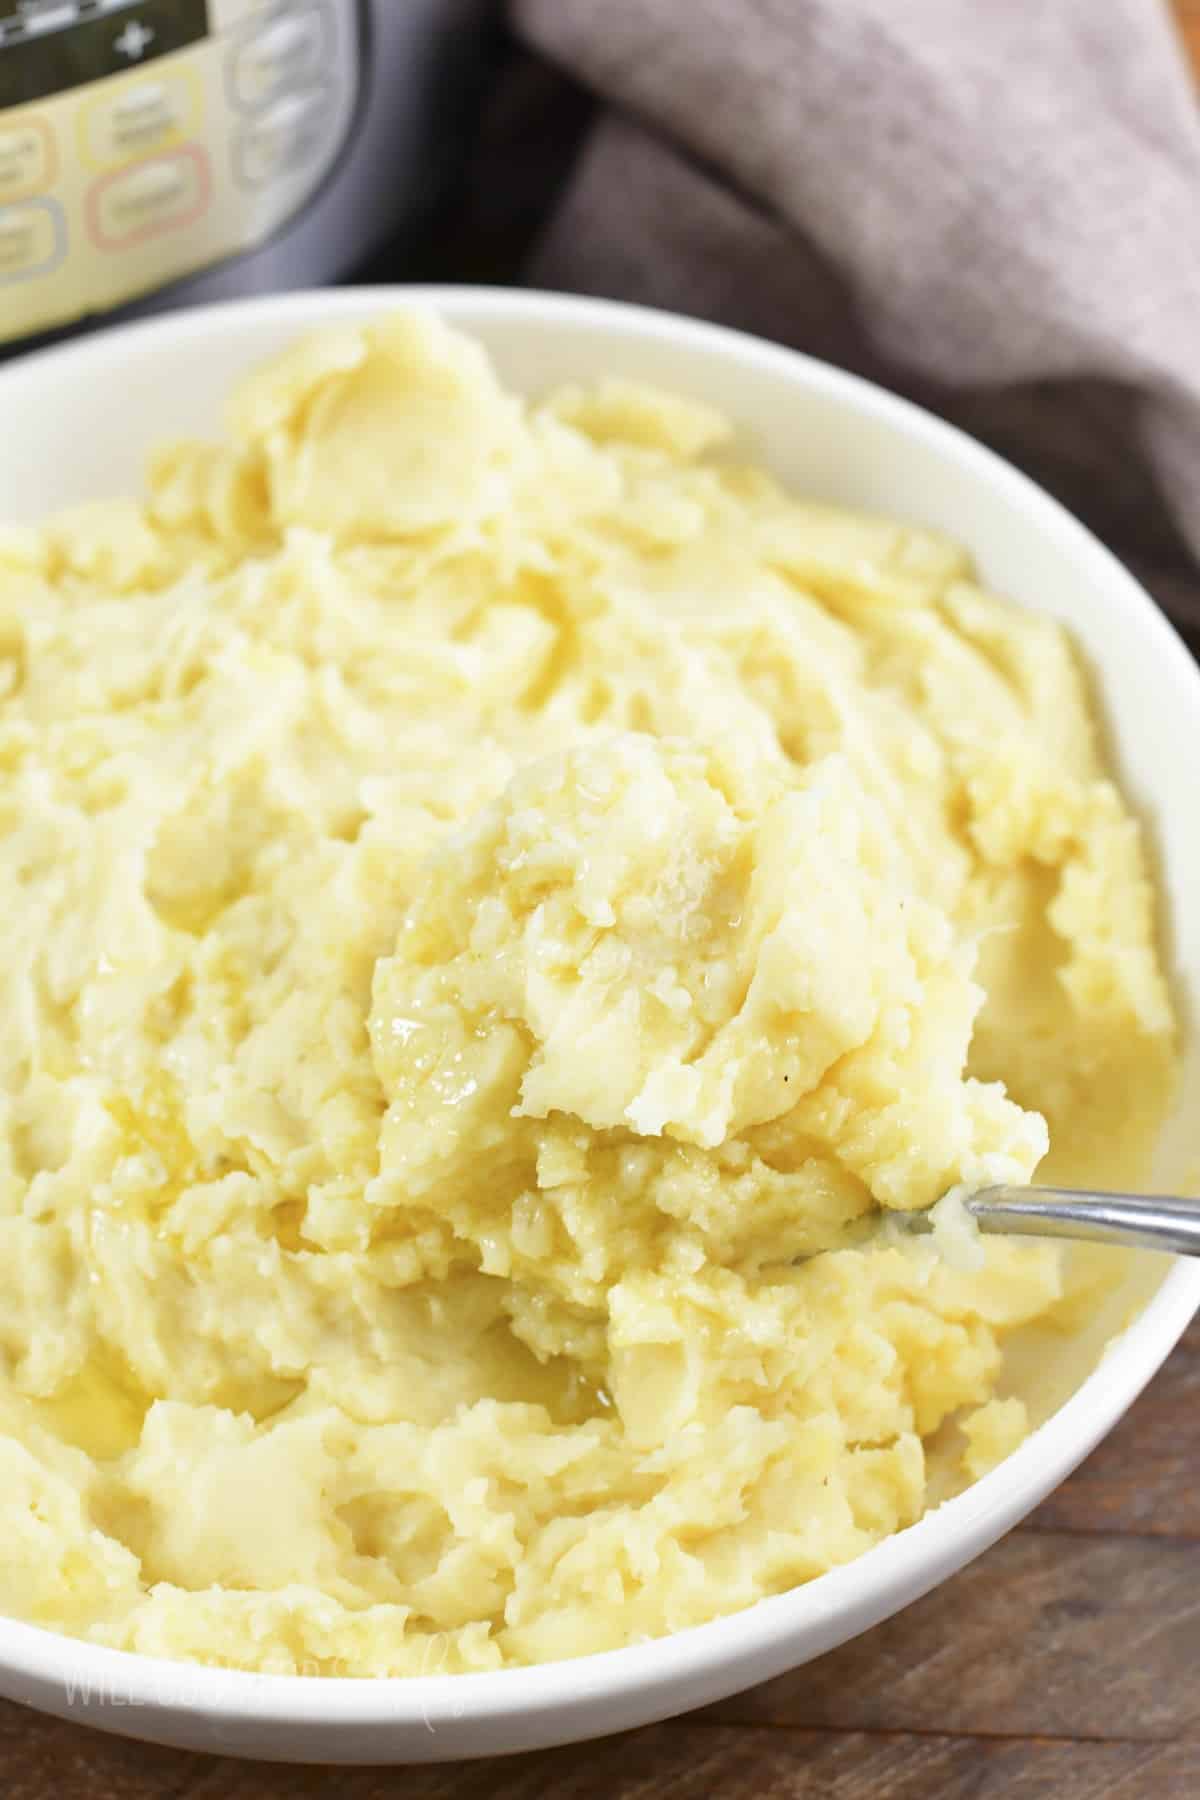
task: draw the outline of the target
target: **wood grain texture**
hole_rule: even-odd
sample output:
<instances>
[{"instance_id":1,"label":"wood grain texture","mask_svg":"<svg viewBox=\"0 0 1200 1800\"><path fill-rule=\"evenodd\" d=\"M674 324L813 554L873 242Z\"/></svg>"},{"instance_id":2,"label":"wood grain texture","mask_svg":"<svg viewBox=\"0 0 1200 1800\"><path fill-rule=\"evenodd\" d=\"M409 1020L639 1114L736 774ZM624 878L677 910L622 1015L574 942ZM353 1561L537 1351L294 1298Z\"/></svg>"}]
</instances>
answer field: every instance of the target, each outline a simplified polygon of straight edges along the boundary
<instances>
[{"instance_id":1,"label":"wood grain texture","mask_svg":"<svg viewBox=\"0 0 1200 1800\"><path fill-rule=\"evenodd\" d=\"M1171 9L1174 15L1187 53L1196 71L1200 76L1200 0L1171 0Z\"/></svg>"},{"instance_id":2,"label":"wood grain texture","mask_svg":"<svg viewBox=\"0 0 1200 1800\"><path fill-rule=\"evenodd\" d=\"M37 1719L24 1730L3 1791L6 1800L327 1800L543 1800L548 1794L558 1800L731 1800L1192 1800L1200 1790L1200 1742L1172 1744L1032 1738L972 1738L946 1734L750 1729L689 1721L658 1726L589 1745L489 1762L402 1770L269 1767L187 1755L101 1738L80 1728Z\"/></svg>"},{"instance_id":3,"label":"wood grain texture","mask_svg":"<svg viewBox=\"0 0 1200 1800\"><path fill-rule=\"evenodd\" d=\"M845 1731L928 1732L971 1735L1172 1741L1200 1723L1200 1543L1113 1535L1072 1536L1023 1530L1012 1534L946 1584L867 1635L818 1661L707 1711L722 1721Z\"/></svg>"},{"instance_id":4,"label":"wood grain texture","mask_svg":"<svg viewBox=\"0 0 1200 1800\"><path fill-rule=\"evenodd\" d=\"M1200 1793L1200 1326L1198 1321L1145 1395L1087 1463L1018 1530L951 1582L878 1629L818 1662L683 1720L586 1746L490 1762L400 1771L262 1767L138 1744L0 1702L0 1800L395 1800L678 1800L1145 1800L1196 1800ZM1172 0L1184 43L1200 77L1200 0Z\"/></svg>"}]
</instances>

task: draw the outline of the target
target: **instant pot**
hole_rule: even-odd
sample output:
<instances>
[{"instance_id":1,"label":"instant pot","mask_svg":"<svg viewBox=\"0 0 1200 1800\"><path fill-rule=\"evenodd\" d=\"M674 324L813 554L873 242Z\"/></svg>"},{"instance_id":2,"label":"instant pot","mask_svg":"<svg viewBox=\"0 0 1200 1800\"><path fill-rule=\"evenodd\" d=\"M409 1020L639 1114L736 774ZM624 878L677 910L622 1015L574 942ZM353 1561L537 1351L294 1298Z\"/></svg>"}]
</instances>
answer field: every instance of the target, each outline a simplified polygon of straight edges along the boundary
<instances>
[{"instance_id":1,"label":"instant pot","mask_svg":"<svg viewBox=\"0 0 1200 1800\"><path fill-rule=\"evenodd\" d=\"M490 56L492 7L482 0L0 0L0 355L131 312L336 280L384 240L407 241L428 221L467 139Z\"/></svg>"}]
</instances>

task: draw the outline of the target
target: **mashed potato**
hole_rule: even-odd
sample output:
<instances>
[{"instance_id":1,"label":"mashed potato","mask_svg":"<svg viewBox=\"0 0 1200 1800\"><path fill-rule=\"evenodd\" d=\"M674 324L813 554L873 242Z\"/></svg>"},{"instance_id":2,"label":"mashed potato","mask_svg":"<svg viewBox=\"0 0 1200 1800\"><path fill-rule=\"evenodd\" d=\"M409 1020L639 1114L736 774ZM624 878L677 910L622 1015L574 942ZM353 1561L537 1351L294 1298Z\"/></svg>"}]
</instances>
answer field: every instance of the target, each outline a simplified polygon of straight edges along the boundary
<instances>
[{"instance_id":1,"label":"mashed potato","mask_svg":"<svg viewBox=\"0 0 1200 1800\"><path fill-rule=\"evenodd\" d=\"M1056 1247L991 1240L972 1257L854 1229L873 1209L924 1209L960 1181L1137 1178L1170 1091L1174 1041L1140 836L1104 768L1080 669L1060 628L982 592L962 551L932 534L795 500L729 452L723 420L687 401L616 381L526 405L504 391L479 349L428 317L406 316L302 343L240 389L225 446L183 444L156 457L145 504L104 502L0 539L0 907L0 1609L99 1643L262 1670L381 1675L483 1669L603 1649L713 1618L849 1560L1009 1452L1028 1424L1003 1382L1005 1334L1062 1315L1070 1284Z\"/></svg>"}]
</instances>

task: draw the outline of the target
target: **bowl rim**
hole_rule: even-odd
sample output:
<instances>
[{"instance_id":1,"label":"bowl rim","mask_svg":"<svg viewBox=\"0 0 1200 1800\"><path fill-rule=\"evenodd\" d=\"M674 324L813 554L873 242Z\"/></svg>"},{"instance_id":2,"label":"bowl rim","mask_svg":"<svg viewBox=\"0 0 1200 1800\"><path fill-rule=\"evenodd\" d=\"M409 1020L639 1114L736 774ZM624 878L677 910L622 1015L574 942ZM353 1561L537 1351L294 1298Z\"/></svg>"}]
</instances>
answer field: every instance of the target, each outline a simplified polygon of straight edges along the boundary
<instances>
[{"instance_id":1,"label":"bowl rim","mask_svg":"<svg viewBox=\"0 0 1200 1800\"><path fill-rule=\"evenodd\" d=\"M805 1639L805 1658L831 1648L916 1599L1000 1537L1082 1461L1158 1369L1200 1308L1200 1264L1177 1258L1153 1296L1103 1353L1096 1368L1022 1444L981 1480L845 1566L737 1612L660 1638L566 1660L475 1673L372 1677L271 1674L191 1663L99 1645L19 1620L0 1617L0 1670L30 1684L117 1693L131 1707L178 1709L248 1724L359 1727L436 1730L507 1719L521 1713L591 1714L637 1690L657 1690L665 1697L657 1711L642 1707L644 1719L679 1710L681 1689L695 1705L794 1666L796 1640ZM1200 670L1167 618L1112 553L1057 500L999 455L918 405L819 359L732 328L641 305L539 290L446 284L309 289L237 299L129 322L29 353L0 368L0 396L72 365L83 379L130 351L168 341L177 353L253 316L272 316L283 329L315 329L315 310L328 322L370 318L390 308L423 305L469 330L487 320L508 320L690 345L710 357L755 366L939 450L1014 509L1033 516L1040 532L1091 569L1108 605L1128 615L1153 640L1164 679L1200 722Z\"/></svg>"}]
</instances>

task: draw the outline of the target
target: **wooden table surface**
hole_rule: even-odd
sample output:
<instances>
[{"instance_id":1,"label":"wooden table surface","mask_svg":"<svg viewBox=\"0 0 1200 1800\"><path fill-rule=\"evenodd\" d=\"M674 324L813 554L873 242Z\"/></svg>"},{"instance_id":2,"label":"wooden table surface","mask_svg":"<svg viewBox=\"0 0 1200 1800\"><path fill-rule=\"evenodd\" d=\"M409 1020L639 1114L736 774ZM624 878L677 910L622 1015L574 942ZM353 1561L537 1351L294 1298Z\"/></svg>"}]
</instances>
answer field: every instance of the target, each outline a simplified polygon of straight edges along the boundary
<instances>
[{"instance_id":1,"label":"wooden table surface","mask_svg":"<svg viewBox=\"0 0 1200 1800\"><path fill-rule=\"evenodd\" d=\"M1171 0L1171 5L1187 51L1196 70L1200 75L1200 0Z\"/></svg>"},{"instance_id":2,"label":"wooden table surface","mask_svg":"<svg viewBox=\"0 0 1200 1800\"><path fill-rule=\"evenodd\" d=\"M589 1745L486 1763L349 1771L263 1766L154 1748L0 1702L0 1800L310 1800L329 1794L340 1800L540 1800L545 1793L566 1800L699 1800L1084 1800L1200 1800L1200 1321L1120 1426L1080 1470L1021 1527L933 1595L839 1651L750 1692L679 1720ZM1190 54L1200 73L1200 0L1172 0Z\"/></svg>"}]
</instances>

